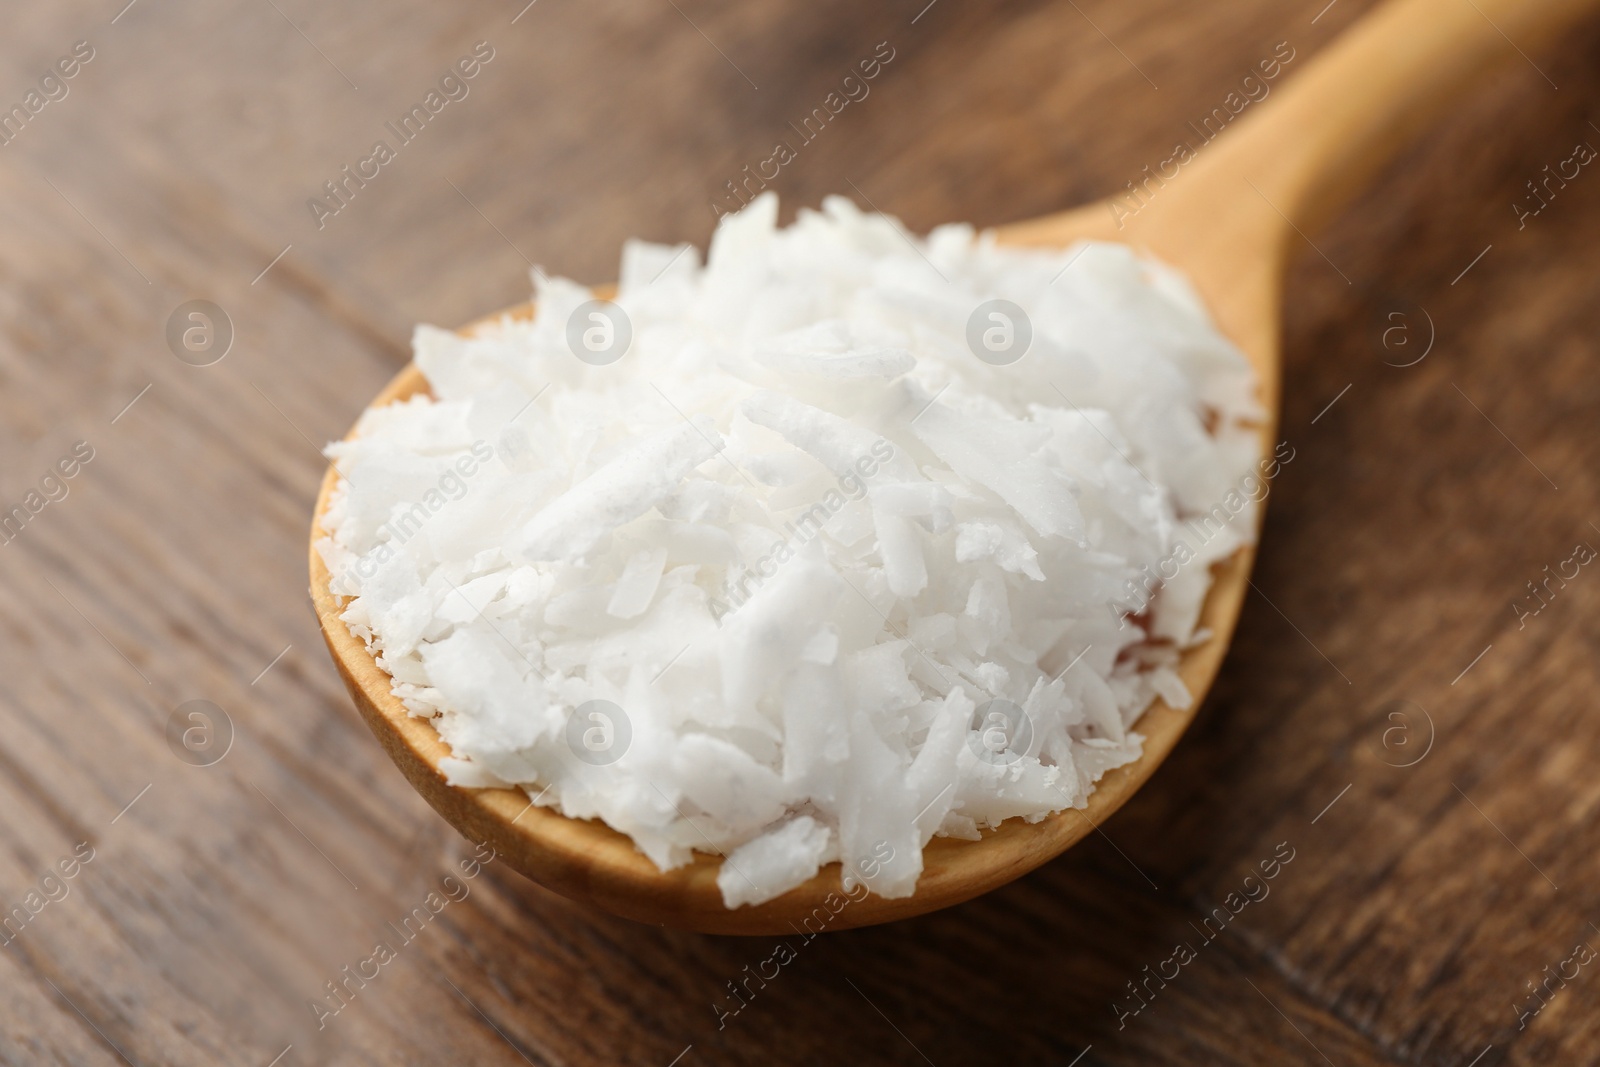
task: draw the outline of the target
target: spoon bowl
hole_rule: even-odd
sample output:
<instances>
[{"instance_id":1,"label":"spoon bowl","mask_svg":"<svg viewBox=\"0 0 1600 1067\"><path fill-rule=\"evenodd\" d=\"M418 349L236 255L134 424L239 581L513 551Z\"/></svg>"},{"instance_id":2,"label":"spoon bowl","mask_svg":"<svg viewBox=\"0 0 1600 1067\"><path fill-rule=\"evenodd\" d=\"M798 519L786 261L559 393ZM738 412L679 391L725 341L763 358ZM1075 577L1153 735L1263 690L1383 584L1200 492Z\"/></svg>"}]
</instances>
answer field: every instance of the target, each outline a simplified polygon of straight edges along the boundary
<instances>
[{"instance_id":1,"label":"spoon bowl","mask_svg":"<svg viewBox=\"0 0 1600 1067\"><path fill-rule=\"evenodd\" d=\"M1150 176L1130 194L996 230L1002 244L1065 247L1081 239L1120 241L1147 252L1186 273L1222 331L1243 351L1257 375L1265 418L1259 428L1263 457L1276 439L1280 373L1278 337L1281 282L1286 256L1459 89L1493 63L1517 56L1508 40L1530 48L1593 6L1592 0L1388 0L1328 47L1304 71L1197 151L1175 177ZM1146 782L1180 739L1217 675L1244 602L1255 552L1248 546L1216 566L1198 624L1213 636L1183 653L1177 672L1195 699L1181 711L1158 699L1137 722L1145 741L1140 759L1103 775L1082 811L1070 809L1031 824L1012 818L977 841L933 838L914 895L903 899L845 896L836 862L802 885L766 903L727 910L716 883L721 859L698 852L689 865L663 873L624 835L595 820L574 820L533 804L522 791L451 787L438 767L450 751L428 720L412 717L391 691L389 677L338 617L342 607L314 543L326 535L322 520L339 474L330 467L321 485L311 532L310 589L327 645L358 709L391 758L427 801L468 838L490 844L505 862L550 890L642 922L727 934L817 933L911 917L965 901L1027 874L1095 831ZM421 372L409 364L371 403L379 407L428 391ZM534 309L525 304L502 314L530 318Z\"/></svg>"}]
</instances>

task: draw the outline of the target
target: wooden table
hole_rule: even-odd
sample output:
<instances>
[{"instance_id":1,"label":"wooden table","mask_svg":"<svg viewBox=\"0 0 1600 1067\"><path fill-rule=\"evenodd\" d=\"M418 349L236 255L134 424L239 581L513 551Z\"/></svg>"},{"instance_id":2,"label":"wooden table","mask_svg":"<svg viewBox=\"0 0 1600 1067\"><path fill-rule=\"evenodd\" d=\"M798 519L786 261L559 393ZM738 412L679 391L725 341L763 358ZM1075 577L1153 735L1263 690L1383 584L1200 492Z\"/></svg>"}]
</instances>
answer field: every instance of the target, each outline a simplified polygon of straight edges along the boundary
<instances>
[{"instance_id":1,"label":"wooden table","mask_svg":"<svg viewBox=\"0 0 1600 1067\"><path fill-rule=\"evenodd\" d=\"M0 104L18 104L80 39L93 51L0 149L0 508L41 504L1 550L0 900L12 916L0 954L0 1059L25 1064L964 1064L1576 1064L1600 1057L1600 973L1574 946L1600 943L1598 568L1526 597L1584 543L1598 547L1600 178L1587 166L1519 223L1529 183L1599 138L1600 24L1497 68L1343 214L1299 254L1287 283L1285 436L1297 453L1274 489L1253 596L1217 690L1185 742L1144 792L1081 847L999 893L918 921L815 939L732 1016L727 987L766 965L776 944L644 928L557 898L492 863L408 941L395 929L471 850L409 789L358 720L322 648L306 594L304 531L322 463L317 453L405 361L414 322L456 323L527 297L529 262L588 281L609 280L624 236L705 243L718 197L884 41L894 57L773 183L791 210L842 191L923 229L949 219L993 225L1110 193L1158 162L1281 41L1293 49L1288 78L1368 4L963 3L572 3L353 4L75 1L11 6L0 48ZM168 350L168 317L191 299L220 305L235 334L225 358ZM482 40L494 57L405 144L386 131ZM400 147L321 227L307 203L382 138ZM400 948L319 1030L315 1003L383 938Z\"/></svg>"}]
</instances>

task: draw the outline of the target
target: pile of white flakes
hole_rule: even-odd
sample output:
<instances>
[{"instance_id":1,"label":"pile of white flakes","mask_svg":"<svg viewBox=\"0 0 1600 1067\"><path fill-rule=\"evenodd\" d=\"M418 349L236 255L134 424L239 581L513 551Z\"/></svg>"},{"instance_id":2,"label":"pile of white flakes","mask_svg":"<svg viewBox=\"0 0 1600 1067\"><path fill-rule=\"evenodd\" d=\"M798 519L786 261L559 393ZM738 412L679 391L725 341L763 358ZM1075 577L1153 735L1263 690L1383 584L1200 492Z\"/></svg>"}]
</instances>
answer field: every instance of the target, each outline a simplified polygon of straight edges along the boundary
<instances>
[{"instance_id":1,"label":"pile of white flakes","mask_svg":"<svg viewBox=\"0 0 1600 1067\"><path fill-rule=\"evenodd\" d=\"M1191 699L1172 667L1195 633L1211 565L1253 537L1254 507L1230 505L1256 468L1254 377L1180 276L1118 244L1084 243L1063 251L1010 250L955 224L920 239L838 197L781 230L770 193L719 224L704 268L693 248L627 243L614 305L565 279L540 283L535 321L500 320L470 337L419 326L413 348L433 394L365 412L353 440L327 448L341 473L320 545L351 632L364 639L410 712L430 719L453 751L445 772L460 787L515 787L569 817L604 819L664 870L686 863L694 850L725 854L718 881L728 908L774 898L839 859L845 881L891 898L912 894L932 835L972 839L1003 820L1083 807L1101 774L1140 755L1136 721L1157 696L1180 708Z\"/></svg>"}]
</instances>

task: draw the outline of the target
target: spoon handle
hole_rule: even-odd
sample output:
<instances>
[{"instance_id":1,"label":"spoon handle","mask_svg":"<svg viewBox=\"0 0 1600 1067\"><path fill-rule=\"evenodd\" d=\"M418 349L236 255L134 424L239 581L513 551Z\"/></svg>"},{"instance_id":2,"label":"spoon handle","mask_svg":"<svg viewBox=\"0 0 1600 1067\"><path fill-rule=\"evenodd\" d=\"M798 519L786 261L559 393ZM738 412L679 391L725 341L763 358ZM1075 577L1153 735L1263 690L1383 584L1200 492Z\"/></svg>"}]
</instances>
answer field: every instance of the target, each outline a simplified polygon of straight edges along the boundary
<instances>
[{"instance_id":1,"label":"spoon handle","mask_svg":"<svg viewBox=\"0 0 1600 1067\"><path fill-rule=\"evenodd\" d=\"M1388 0L1332 43L1208 153L1202 152L1186 194L1210 201L1259 194L1285 220L1307 232L1324 221L1368 180L1399 148L1490 67L1502 62L1525 64L1554 92L1557 86L1528 53L1600 5L1596 0Z\"/></svg>"}]
</instances>

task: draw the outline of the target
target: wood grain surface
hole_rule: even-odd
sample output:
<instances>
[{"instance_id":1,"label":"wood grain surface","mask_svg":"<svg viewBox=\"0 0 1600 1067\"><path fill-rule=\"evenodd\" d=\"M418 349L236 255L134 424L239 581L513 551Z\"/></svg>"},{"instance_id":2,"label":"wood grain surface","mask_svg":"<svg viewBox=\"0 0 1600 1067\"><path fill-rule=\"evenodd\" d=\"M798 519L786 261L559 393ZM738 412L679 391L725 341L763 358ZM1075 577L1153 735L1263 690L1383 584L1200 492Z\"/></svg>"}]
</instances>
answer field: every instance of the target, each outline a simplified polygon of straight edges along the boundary
<instances>
[{"instance_id":1,"label":"wood grain surface","mask_svg":"<svg viewBox=\"0 0 1600 1067\"><path fill-rule=\"evenodd\" d=\"M358 719L322 646L305 589L303 535L323 464L317 452L405 362L413 323L457 324L527 297L529 263L590 282L611 279L623 237L705 243L715 201L884 40L894 60L774 181L788 212L839 191L924 229L947 220L997 225L1112 193L1157 164L1282 41L1304 62L1368 3L905 3L510 3L66 2L10 6L0 44L0 107L24 107L0 150L0 512L25 508L0 550L0 920L0 1059L15 1064L1089 1064L1563 1064L1600 1062L1600 969L1581 946L1600 946L1600 717L1595 716L1600 569L1572 562L1580 542L1598 548L1600 176L1570 163L1580 143L1600 147L1600 24L1507 58L1300 252L1286 282L1284 435L1297 452L1274 488L1253 593L1217 688L1195 726L1148 787L1092 838L1034 874L982 899L918 920L792 942L776 965L778 942L657 930L585 910L474 854L410 789ZM319 229L307 205L481 41L494 50L475 78ZM220 362L193 367L168 350L168 317L191 299L223 307L235 336ZM198 699L219 709L198 746L177 743ZM39 84L83 40L93 58Z\"/></svg>"}]
</instances>

